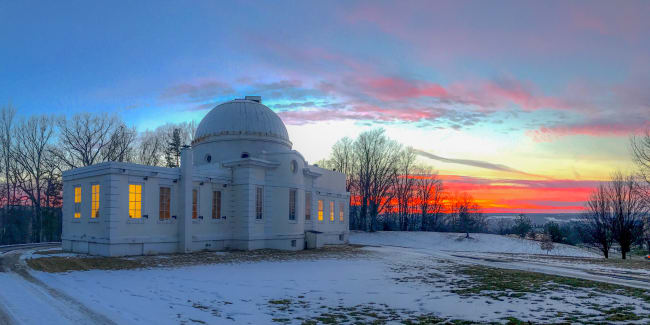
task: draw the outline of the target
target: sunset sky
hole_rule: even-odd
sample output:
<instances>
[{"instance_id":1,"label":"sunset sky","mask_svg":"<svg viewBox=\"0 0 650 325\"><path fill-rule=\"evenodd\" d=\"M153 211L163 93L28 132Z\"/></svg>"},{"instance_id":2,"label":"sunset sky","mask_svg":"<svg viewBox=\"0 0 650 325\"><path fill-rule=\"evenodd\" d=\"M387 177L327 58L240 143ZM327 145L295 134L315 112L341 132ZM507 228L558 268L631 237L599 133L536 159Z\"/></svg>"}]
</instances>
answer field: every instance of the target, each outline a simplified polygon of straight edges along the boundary
<instances>
[{"instance_id":1,"label":"sunset sky","mask_svg":"<svg viewBox=\"0 0 650 325\"><path fill-rule=\"evenodd\" d=\"M199 120L219 102L256 94L284 120L294 145L311 163L327 156L336 139L383 126L390 137L424 152L421 161L437 168L450 191L469 191L488 212L579 212L591 187L616 169L631 170L629 136L650 126L650 1L423 1L367 2L345 1L275 1L251 2L186 1L1 1L0 6L0 107L11 102L23 117L32 114L72 114L80 112L114 112L140 130L151 129L168 122Z\"/></svg>"}]
</instances>

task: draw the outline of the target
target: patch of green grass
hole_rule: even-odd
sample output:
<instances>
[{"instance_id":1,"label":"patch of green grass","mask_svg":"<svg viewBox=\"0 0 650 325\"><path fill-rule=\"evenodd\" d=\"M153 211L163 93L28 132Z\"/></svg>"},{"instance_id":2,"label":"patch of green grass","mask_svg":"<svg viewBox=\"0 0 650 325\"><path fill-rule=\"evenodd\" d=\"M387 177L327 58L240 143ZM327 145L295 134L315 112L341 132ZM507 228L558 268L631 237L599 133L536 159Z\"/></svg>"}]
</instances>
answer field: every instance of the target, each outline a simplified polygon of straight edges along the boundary
<instances>
[{"instance_id":1,"label":"patch of green grass","mask_svg":"<svg viewBox=\"0 0 650 325\"><path fill-rule=\"evenodd\" d=\"M217 254L211 251L203 251L186 254L177 254L146 256L135 256L126 258L118 257L103 257L83 255L73 256L60 256L34 257L26 260L28 266L34 270L53 273L73 271L100 270L116 270L150 268L171 267L212 264L270 261L317 260L331 258L341 259L369 257L373 254L357 245L334 245L312 250L287 251L268 249L249 251L229 251L224 254ZM43 251L40 255L45 256L53 252L60 253L60 251Z\"/></svg>"},{"instance_id":2,"label":"patch of green grass","mask_svg":"<svg viewBox=\"0 0 650 325\"><path fill-rule=\"evenodd\" d=\"M287 299L281 299L277 300L269 300L269 303L275 305L286 305L291 304L291 300Z\"/></svg>"},{"instance_id":3,"label":"patch of green grass","mask_svg":"<svg viewBox=\"0 0 650 325\"><path fill-rule=\"evenodd\" d=\"M285 318L273 318L272 320L273 322L282 323L290 323L291 321L291 319Z\"/></svg>"},{"instance_id":4,"label":"patch of green grass","mask_svg":"<svg viewBox=\"0 0 650 325\"><path fill-rule=\"evenodd\" d=\"M618 306L620 307L615 307L607 309L601 309L601 311L607 316L605 320L610 321L615 321L619 322L626 321L636 321L644 318L634 313L635 308L632 306Z\"/></svg>"},{"instance_id":5,"label":"patch of green grass","mask_svg":"<svg viewBox=\"0 0 650 325\"><path fill-rule=\"evenodd\" d=\"M515 317L505 317L501 319L508 322L505 323L508 325L526 325L530 323L528 322L522 321Z\"/></svg>"},{"instance_id":6,"label":"patch of green grass","mask_svg":"<svg viewBox=\"0 0 650 325\"><path fill-rule=\"evenodd\" d=\"M469 266L460 268L460 272L469 278L453 282L457 288L451 291L464 296L479 295L495 298L508 297L522 298L528 293L545 293L556 292L562 289L573 289L577 288L590 289L603 293L623 295L641 299L650 303L650 293L645 290L589 280L551 275L539 273L516 270L492 268L481 266ZM561 300L563 298L554 296L550 299Z\"/></svg>"}]
</instances>

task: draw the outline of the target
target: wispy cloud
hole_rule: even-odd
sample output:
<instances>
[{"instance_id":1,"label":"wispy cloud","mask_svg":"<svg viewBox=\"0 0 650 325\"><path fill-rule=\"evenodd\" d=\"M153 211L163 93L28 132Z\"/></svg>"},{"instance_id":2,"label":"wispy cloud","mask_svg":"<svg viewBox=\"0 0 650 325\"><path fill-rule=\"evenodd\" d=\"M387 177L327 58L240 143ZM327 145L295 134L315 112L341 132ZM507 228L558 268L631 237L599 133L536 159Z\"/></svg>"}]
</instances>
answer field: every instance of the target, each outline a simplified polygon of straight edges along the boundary
<instances>
[{"instance_id":1,"label":"wispy cloud","mask_svg":"<svg viewBox=\"0 0 650 325\"><path fill-rule=\"evenodd\" d=\"M182 83L164 89L160 97L161 100L170 102L193 103L199 103L209 100L213 100L217 97L236 93L231 85L227 83L215 80L206 80L192 83Z\"/></svg>"},{"instance_id":2,"label":"wispy cloud","mask_svg":"<svg viewBox=\"0 0 650 325\"><path fill-rule=\"evenodd\" d=\"M419 155L431 159L447 163L460 164L480 168L516 174L526 176L538 178L553 179L546 176L532 174L519 170L513 168L502 164L497 164L479 160L461 159L447 158L443 157L420 150L416 149L415 152Z\"/></svg>"}]
</instances>

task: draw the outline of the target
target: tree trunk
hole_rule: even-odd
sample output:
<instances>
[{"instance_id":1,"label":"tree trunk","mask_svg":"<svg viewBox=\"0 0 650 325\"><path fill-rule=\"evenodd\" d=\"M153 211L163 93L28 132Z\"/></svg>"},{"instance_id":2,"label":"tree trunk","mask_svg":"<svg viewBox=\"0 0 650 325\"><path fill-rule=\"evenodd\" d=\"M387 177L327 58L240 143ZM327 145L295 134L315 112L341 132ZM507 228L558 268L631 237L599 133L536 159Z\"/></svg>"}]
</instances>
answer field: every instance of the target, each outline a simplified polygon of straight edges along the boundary
<instances>
[{"instance_id":1,"label":"tree trunk","mask_svg":"<svg viewBox=\"0 0 650 325\"><path fill-rule=\"evenodd\" d=\"M38 220L39 225L39 229L38 233L39 237L38 238L38 242L42 242L44 241L43 236L44 236L43 227L43 221L42 210L40 204L40 202L37 206L37 212L36 212Z\"/></svg>"},{"instance_id":2,"label":"tree trunk","mask_svg":"<svg viewBox=\"0 0 650 325\"><path fill-rule=\"evenodd\" d=\"M29 213L27 219L27 230L26 234L25 243L31 243L32 239L33 225L33 214Z\"/></svg>"},{"instance_id":3,"label":"tree trunk","mask_svg":"<svg viewBox=\"0 0 650 325\"><path fill-rule=\"evenodd\" d=\"M605 258L608 259L609 255L609 250L607 249L603 249L601 250L603 253Z\"/></svg>"},{"instance_id":4,"label":"tree trunk","mask_svg":"<svg viewBox=\"0 0 650 325\"><path fill-rule=\"evenodd\" d=\"M361 230L368 231L369 231L367 221L367 200L366 198L362 198L362 202L361 207L359 211L359 219L362 226L361 225Z\"/></svg>"}]
</instances>

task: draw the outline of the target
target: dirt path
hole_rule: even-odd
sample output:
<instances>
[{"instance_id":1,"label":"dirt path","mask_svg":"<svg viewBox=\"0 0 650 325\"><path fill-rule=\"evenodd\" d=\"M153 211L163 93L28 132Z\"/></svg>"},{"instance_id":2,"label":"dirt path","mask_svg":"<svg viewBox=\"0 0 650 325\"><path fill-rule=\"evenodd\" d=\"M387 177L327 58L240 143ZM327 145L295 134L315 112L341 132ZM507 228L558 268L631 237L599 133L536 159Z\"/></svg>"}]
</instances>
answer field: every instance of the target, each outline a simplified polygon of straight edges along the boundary
<instances>
[{"instance_id":1,"label":"dirt path","mask_svg":"<svg viewBox=\"0 0 650 325\"><path fill-rule=\"evenodd\" d=\"M14 250L0 255L0 288L4 288L0 293L0 324L91 324L112 325L116 323L106 317L90 309L80 302L73 298L49 286L31 275L28 271L27 267L20 258L22 250ZM15 317L11 315L21 315Z\"/></svg>"}]
</instances>

